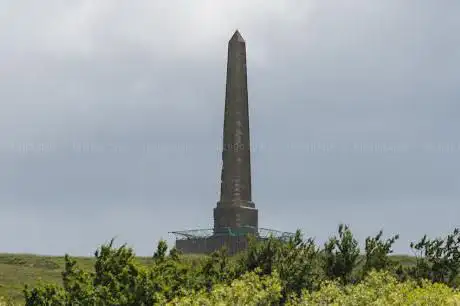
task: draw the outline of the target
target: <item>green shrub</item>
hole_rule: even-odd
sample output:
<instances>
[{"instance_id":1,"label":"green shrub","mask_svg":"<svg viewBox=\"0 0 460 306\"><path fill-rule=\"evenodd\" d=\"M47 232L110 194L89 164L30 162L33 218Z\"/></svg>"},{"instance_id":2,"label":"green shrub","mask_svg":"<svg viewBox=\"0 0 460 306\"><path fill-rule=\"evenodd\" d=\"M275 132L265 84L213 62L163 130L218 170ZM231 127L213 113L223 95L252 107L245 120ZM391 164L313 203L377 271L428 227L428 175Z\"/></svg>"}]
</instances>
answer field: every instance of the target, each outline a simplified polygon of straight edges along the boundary
<instances>
[{"instance_id":1,"label":"green shrub","mask_svg":"<svg viewBox=\"0 0 460 306\"><path fill-rule=\"evenodd\" d=\"M395 262L390 260L389 255L393 252L392 247L398 238L399 240L399 234L389 238L385 241L382 240L383 231L382 230L374 237L367 237L365 241L365 260L363 268L363 273L364 275L368 273L372 270L378 270L376 271L387 270L393 270L396 266Z\"/></svg>"},{"instance_id":2,"label":"green shrub","mask_svg":"<svg viewBox=\"0 0 460 306\"><path fill-rule=\"evenodd\" d=\"M300 298L293 297L288 301L287 305L335 305L352 306L385 305L397 305L401 306L408 305L424 305L429 306L460 305L460 294L456 291L443 284L434 284L425 280L420 285L413 281L404 282L400 282L388 272L381 272L371 271L362 283L354 285L348 285L344 286L339 283L332 281L327 281L322 284L321 289L315 292L310 292L305 290Z\"/></svg>"},{"instance_id":3,"label":"green shrub","mask_svg":"<svg viewBox=\"0 0 460 306\"><path fill-rule=\"evenodd\" d=\"M195 281L195 274L190 265L185 264L177 260L177 254L173 253L168 257L164 248L165 243L161 240L153 258L154 264L150 267L140 265L136 260L133 250L125 245L118 248L113 248L113 239L109 244L103 245L95 253L94 272L86 272L78 268L76 261L65 255L65 268L62 274L63 286L47 284L31 288L26 287L24 291L26 305L149 305L160 304L181 295L188 291L202 286Z\"/></svg>"},{"instance_id":4,"label":"green shrub","mask_svg":"<svg viewBox=\"0 0 460 306\"><path fill-rule=\"evenodd\" d=\"M456 228L453 233L444 238L428 239L426 235L417 243L412 242L410 246L415 252L417 260L416 266L410 270L410 274L416 279L425 278L432 280L434 282L439 282L451 285L456 285L457 278L459 273L460 265L460 230Z\"/></svg>"},{"instance_id":5,"label":"green shrub","mask_svg":"<svg viewBox=\"0 0 460 306\"><path fill-rule=\"evenodd\" d=\"M14 303L11 299L6 297L0 296L0 306L12 306L21 305L17 303Z\"/></svg>"},{"instance_id":6,"label":"green shrub","mask_svg":"<svg viewBox=\"0 0 460 306\"><path fill-rule=\"evenodd\" d=\"M321 252L312 239L304 240L300 231L288 240L271 238L261 241L251 238L248 249L234 258L228 256L225 249L215 252L210 256L203 256L199 261L184 257L174 248L169 251L165 241L160 241L152 257L142 265L138 261L133 250L125 245L115 248L112 241L96 250L93 271L80 268L74 259L66 255L64 270L62 274L62 285L42 283L32 288L25 286L24 293L26 305L245 305L443 305L460 305L460 293L453 289L460 265L460 235L458 229L444 239L429 240L425 236L419 243L410 245L420 252L415 266L409 269L396 268L388 256L392 251L392 246L398 236L383 240L381 231L374 237L367 237L365 244L365 257L360 257L358 243L347 226L339 225L338 236L330 238ZM12 305L8 300L0 298L0 306ZM410 277L402 281L408 269ZM361 270L360 258L364 261Z\"/></svg>"},{"instance_id":7,"label":"green shrub","mask_svg":"<svg viewBox=\"0 0 460 306\"><path fill-rule=\"evenodd\" d=\"M229 285L220 284L213 287L211 291L201 290L197 292L191 292L186 296L172 300L166 305L194 305L198 306L209 305L233 305L237 306L268 305L275 305L279 303L281 296L282 285L279 276L275 273L268 275L260 276L260 270L256 269L255 271L244 274L240 278L235 280Z\"/></svg>"},{"instance_id":8,"label":"green shrub","mask_svg":"<svg viewBox=\"0 0 460 306\"><path fill-rule=\"evenodd\" d=\"M323 262L323 268L327 277L331 280L339 279L344 284L352 281L352 274L357 266L360 253L358 242L354 237L351 231L347 225L340 224L338 230L338 237L336 236L331 237L325 244L323 254L324 255Z\"/></svg>"},{"instance_id":9,"label":"green shrub","mask_svg":"<svg viewBox=\"0 0 460 306\"><path fill-rule=\"evenodd\" d=\"M297 231L294 236L287 241L283 241L272 237L265 241L259 242L252 240L249 245L248 249L240 260L238 266L242 272L259 270L260 275L271 275L276 271L279 275L282 286L282 293L283 298L292 293L300 293L302 289L306 288L312 291L319 282L318 259L318 250L312 239L304 240L300 231Z\"/></svg>"}]
</instances>

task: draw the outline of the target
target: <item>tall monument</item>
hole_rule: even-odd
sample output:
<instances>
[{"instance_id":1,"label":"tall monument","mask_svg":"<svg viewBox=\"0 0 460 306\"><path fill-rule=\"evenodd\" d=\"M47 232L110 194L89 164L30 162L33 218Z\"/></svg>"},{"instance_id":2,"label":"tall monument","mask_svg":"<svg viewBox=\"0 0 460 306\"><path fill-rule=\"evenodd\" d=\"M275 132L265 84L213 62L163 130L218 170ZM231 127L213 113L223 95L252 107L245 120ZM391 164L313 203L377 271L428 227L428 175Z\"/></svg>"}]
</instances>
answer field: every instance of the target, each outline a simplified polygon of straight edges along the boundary
<instances>
[{"instance_id":1,"label":"tall monument","mask_svg":"<svg viewBox=\"0 0 460 306\"><path fill-rule=\"evenodd\" d=\"M231 38L228 44L227 75L226 80L225 106L223 136L222 168L221 181L220 200L214 210L214 233L220 233L229 229L247 228L249 231L256 232L258 224L258 213L252 200L251 191L251 171L250 148L249 117L246 54L246 44L240 33L236 31Z\"/></svg>"},{"instance_id":2,"label":"tall monument","mask_svg":"<svg viewBox=\"0 0 460 306\"><path fill-rule=\"evenodd\" d=\"M252 200L251 187L251 166L249 120L246 51L246 44L238 29L233 35L228 43L228 51L224 117L222 163L220 198L214 210L214 229L200 229L172 232L176 237L176 248L184 253L210 253L225 246L231 255L247 248L247 235L252 234L258 239L264 239L270 236L278 237L282 239L292 236L291 233L280 232L268 229L258 228L258 212Z\"/></svg>"}]
</instances>

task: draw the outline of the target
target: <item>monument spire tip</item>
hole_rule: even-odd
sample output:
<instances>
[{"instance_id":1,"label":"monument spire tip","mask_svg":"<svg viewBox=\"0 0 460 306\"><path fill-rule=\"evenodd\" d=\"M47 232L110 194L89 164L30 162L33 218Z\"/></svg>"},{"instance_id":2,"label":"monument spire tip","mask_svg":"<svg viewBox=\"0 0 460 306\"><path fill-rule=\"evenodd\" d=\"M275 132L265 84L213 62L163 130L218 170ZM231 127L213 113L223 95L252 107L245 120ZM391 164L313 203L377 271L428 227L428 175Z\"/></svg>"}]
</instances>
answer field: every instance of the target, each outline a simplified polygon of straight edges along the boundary
<instances>
[{"instance_id":1,"label":"monument spire tip","mask_svg":"<svg viewBox=\"0 0 460 306\"><path fill-rule=\"evenodd\" d=\"M230 40L230 41L245 42L245 41L241 35L238 29L234 32L234 33Z\"/></svg>"}]
</instances>

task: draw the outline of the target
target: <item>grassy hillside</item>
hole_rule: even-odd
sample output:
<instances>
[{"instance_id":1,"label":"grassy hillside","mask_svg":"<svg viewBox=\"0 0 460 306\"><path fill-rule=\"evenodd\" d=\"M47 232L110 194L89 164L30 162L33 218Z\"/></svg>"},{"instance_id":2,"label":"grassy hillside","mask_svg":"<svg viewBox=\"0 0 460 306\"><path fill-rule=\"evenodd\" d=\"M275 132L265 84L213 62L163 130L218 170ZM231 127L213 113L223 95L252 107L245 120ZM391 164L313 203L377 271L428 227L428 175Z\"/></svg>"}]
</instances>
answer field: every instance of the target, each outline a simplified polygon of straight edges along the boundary
<instances>
[{"instance_id":1,"label":"grassy hillside","mask_svg":"<svg viewBox=\"0 0 460 306\"><path fill-rule=\"evenodd\" d=\"M41 280L49 282L61 283L61 273L64 267L64 257L52 256L43 256L27 254L0 254L0 296L7 296L18 300L22 300L22 290L25 284L33 285ZM92 271L94 259L90 257L75 257L80 267ZM404 265L412 265L415 259L411 256L399 255L395 255L391 257L396 261L400 262ZM187 256L185 260L189 260L198 262L203 260L203 256L196 255L194 256ZM153 262L149 257L138 257L139 262L149 265Z\"/></svg>"},{"instance_id":2,"label":"grassy hillside","mask_svg":"<svg viewBox=\"0 0 460 306\"><path fill-rule=\"evenodd\" d=\"M9 297L20 301L23 297L22 291L25 284L33 285L42 280L46 282L50 282L61 283L61 273L64 268L64 257L60 256L44 256L28 254L4 254L0 253L0 296ZM89 270L93 269L94 258L89 257L72 257L78 261L79 268ZM138 257L139 263L150 265L152 262L151 258L145 257ZM204 258L201 256L187 256L186 260L199 261Z\"/></svg>"}]
</instances>

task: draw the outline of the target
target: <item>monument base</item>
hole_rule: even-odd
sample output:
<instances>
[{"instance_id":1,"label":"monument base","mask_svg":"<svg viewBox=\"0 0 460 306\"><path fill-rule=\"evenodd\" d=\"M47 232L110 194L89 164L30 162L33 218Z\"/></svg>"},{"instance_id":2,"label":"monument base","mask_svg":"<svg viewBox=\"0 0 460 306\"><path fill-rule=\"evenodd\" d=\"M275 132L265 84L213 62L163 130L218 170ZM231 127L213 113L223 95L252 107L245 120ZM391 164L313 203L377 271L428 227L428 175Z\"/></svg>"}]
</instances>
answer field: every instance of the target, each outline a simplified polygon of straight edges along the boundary
<instances>
[{"instance_id":1,"label":"monument base","mask_svg":"<svg viewBox=\"0 0 460 306\"><path fill-rule=\"evenodd\" d=\"M257 234L258 222L258 210L254 206L253 202L245 203L249 206L237 206L225 205L219 202L214 209L214 233L216 234L225 233L227 228L230 228L235 230L244 229L253 234Z\"/></svg>"},{"instance_id":2,"label":"monument base","mask_svg":"<svg viewBox=\"0 0 460 306\"><path fill-rule=\"evenodd\" d=\"M223 248L225 246L229 255L233 255L247 248L248 244L248 240L246 236L238 236L218 235L216 236L212 236L208 238L200 238L182 239L176 241L176 248L184 254L210 254Z\"/></svg>"},{"instance_id":3,"label":"monument base","mask_svg":"<svg viewBox=\"0 0 460 306\"><path fill-rule=\"evenodd\" d=\"M241 228L237 230L239 231L228 229L228 233L222 234L214 234L213 229L195 230L176 232L170 232L176 235L176 248L184 254L210 254L225 247L229 255L234 255L248 248L248 237L247 233L251 231L247 229ZM261 241L273 237L279 239L286 240L293 236L293 233L283 232L267 229L260 228L252 231L255 235L256 239Z\"/></svg>"}]
</instances>

